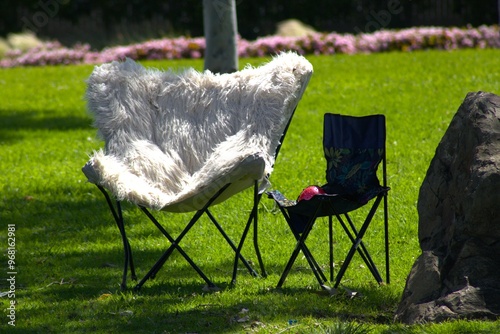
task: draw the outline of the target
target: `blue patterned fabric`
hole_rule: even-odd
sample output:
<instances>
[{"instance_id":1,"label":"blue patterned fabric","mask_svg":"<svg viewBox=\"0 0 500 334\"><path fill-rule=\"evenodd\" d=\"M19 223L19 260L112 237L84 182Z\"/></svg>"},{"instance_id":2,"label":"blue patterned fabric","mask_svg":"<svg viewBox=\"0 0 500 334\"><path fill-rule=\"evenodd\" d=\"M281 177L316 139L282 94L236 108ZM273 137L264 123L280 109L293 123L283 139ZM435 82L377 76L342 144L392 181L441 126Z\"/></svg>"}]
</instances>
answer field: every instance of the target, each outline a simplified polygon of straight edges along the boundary
<instances>
[{"instance_id":1,"label":"blue patterned fabric","mask_svg":"<svg viewBox=\"0 0 500 334\"><path fill-rule=\"evenodd\" d=\"M362 204L366 203L385 189L381 186L376 174L378 166L384 157L385 143L385 117L381 115L373 115L362 117L358 117L335 114L324 114L324 127L323 142L325 157L327 161L326 179L328 183L322 187L327 193L338 194L348 199Z\"/></svg>"},{"instance_id":2,"label":"blue patterned fabric","mask_svg":"<svg viewBox=\"0 0 500 334\"><path fill-rule=\"evenodd\" d=\"M357 209L388 189L380 184L377 174L377 170L381 162L385 157L385 117L381 115L374 115L358 117L327 113L324 117L323 145L325 158L327 162L326 175L327 184L320 186L326 191L327 195L318 195L309 200L295 201L288 200L278 191L267 193L289 212L291 228L297 233L302 233L311 216L316 212L318 217L347 213Z\"/></svg>"},{"instance_id":3,"label":"blue patterned fabric","mask_svg":"<svg viewBox=\"0 0 500 334\"><path fill-rule=\"evenodd\" d=\"M338 194L351 200L361 203L365 203L379 194L383 189L380 184L376 174L377 168L383 157L383 149L357 149L343 148L325 147L325 157L327 161L327 165L326 178L328 183L322 187L326 192L332 194Z\"/></svg>"}]
</instances>

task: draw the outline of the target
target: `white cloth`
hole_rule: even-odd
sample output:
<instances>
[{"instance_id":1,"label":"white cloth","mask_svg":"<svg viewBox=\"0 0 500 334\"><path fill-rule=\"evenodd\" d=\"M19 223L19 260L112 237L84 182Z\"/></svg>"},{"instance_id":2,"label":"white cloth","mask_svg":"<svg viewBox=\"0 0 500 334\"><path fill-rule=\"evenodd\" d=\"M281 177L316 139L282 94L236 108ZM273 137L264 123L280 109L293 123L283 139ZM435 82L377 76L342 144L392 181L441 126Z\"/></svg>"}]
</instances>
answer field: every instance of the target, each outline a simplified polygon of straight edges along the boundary
<instances>
[{"instance_id":1,"label":"white cloth","mask_svg":"<svg viewBox=\"0 0 500 334\"><path fill-rule=\"evenodd\" d=\"M312 73L312 66L304 57L290 52L280 54L267 63L257 68L249 67L237 72L228 74L214 74L209 71L199 72L189 69L179 73L146 68L128 58L125 62L112 62L96 67L88 80L87 98L89 110L93 115L98 133L105 142L105 148L93 153L83 170L89 181L107 188L120 200L125 200L154 209L181 212L198 210L220 189L227 183L232 183L216 203L252 185L256 179L262 183L272 171L276 149L284 129L304 91Z\"/></svg>"}]
</instances>

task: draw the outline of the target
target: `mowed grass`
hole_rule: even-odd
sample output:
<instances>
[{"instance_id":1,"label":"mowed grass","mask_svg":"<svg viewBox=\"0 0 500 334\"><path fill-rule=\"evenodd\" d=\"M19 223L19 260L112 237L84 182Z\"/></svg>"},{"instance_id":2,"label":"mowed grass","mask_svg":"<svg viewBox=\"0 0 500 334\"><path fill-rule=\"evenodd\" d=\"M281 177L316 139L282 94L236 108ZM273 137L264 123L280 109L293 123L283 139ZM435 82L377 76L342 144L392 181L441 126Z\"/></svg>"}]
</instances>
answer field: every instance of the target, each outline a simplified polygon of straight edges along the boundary
<instances>
[{"instance_id":1,"label":"mowed grass","mask_svg":"<svg viewBox=\"0 0 500 334\"><path fill-rule=\"evenodd\" d=\"M253 278L240 266L237 286L229 286L233 254L213 225L204 217L182 241L183 248L221 289L217 292L203 292L204 282L176 251L154 280L148 281L139 293L119 290L124 255L120 236L102 195L95 186L87 183L81 169L92 151L102 147L84 106L85 79L91 74L93 66L0 69L0 206L1 291L7 291L7 225L15 224L16 273L16 327L9 326L6 308L12 299L1 297L0 332L44 333L347 333L493 333L500 330L500 322L462 321L414 326L394 323L393 318L412 264L419 254L417 201L419 188L438 144L453 116L468 92L485 91L500 94L500 50L468 50L449 52L388 53L367 55L309 56L315 72L292 122L271 177L272 186L293 199L307 185L324 183L325 164L322 149L322 114L329 112L353 115L381 113L387 116L388 182L390 186L389 208L391 253L391 284L379 287L356 255L344 278L341 287L357 292L356 298L323 294L304 260L300 256L282 290L274 289L294 245L293 239L283 219L270 200L263 197L259 209L259 238L268 278ZM169 243L132 205L125 204L125 220L139 275L143 276ZM213 211L233 239L239 239L250 209L252 192L248 190L215 207ZM309 243L321 265L328 265L326 225L320 221L312 232ZM378 220L371 225L366 242L382 272L384 267L382 223ZM176 236L184 226L188 215L159 213L160 221ZM163 69L193 67L202 70L202 60L149 62L144 65ZM335 245L336 265L345 256L350 242L338 232ZM250 237L243 250L244 255L256 263ZM261 63L269 59L240 59L240 65Z\"/></svg>"}]
</instances>

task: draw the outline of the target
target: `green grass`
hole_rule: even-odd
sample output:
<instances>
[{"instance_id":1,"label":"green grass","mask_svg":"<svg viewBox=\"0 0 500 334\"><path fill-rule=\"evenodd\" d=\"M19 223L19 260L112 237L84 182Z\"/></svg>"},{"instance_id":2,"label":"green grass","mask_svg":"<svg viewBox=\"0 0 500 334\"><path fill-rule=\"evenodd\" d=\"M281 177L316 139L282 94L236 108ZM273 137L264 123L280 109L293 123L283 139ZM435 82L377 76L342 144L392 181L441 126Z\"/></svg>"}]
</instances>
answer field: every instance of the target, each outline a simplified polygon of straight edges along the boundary
<instances>
[{"instance_id":1,"label":"green grass","mask_svg":"<svg viewBox=\"0 0 500 334\"><path fill-rule=\"evenodd\" d=\"M323 183L325 165L322 153L322 117L325 112L359 115L382 113L387 116L388 167L390 196L391 285L378 286L356 256L342 283L344 287L359 292L360 298L330 297L321 292L304 259L299 258L282 291L274 288L294 245L285 223L269 199L263 198L259 210L261 248L269 277L253 278L242 269L235 287L229 285L233 257L228 247L208 220L204 218L183 240L183 247L222 290L208 293L202 290L203 282L176 251L154 280L148 281L139 293L119 290L123 257L121 239L100 192L86 180L81 170L92 150L102 147L85 109L83 97L86 79L92 71L91 66L0 69L0 243L2 267L0 291L7 291L7 224L16 225L16 327L7 326L6 308L10 299L1 297L0 332L45 333L184 333L188 332L207 333L490 333L500 331L500 322L460 321L418 326L405 326L393 322L393 314L399 302L409 270L420 251L417 238L418 218L416 207L419 188L435 150L450 121L467 93L481 90L500 94L499 50L469 50L450 52L428 52L308 57L316 70L291 125L271 178L273 186L293 199L306 185ZM125 204L125 219L139 275L144 275L166 246L164 239L133 206ZM213 209L229 234L237 239L241 233L250 205L251 191L245 191ZM311 234L309 244L322 264L327 264L327 250L323 224L318 224ZM366 240L377 262L383 269L382 225L375 221ZM157 68L203 67L202 60L147 62ZM174 235L182 229L186 215L163 214L161 220ZM347 251L348 242L339 235L336 246L337 259ZM256 260L249 240L243 251L252 261ZM244 59L240 63L260 64L264 59Z\"/></svg>"}]
</instances>

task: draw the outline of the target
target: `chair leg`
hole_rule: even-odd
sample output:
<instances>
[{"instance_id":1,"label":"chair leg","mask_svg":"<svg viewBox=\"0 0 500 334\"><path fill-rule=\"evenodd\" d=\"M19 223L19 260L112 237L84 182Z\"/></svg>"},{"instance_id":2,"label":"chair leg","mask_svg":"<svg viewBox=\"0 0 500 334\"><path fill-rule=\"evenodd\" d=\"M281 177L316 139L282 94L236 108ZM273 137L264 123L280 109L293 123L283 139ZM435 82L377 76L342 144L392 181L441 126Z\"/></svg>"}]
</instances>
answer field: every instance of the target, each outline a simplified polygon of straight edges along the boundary
<instances>
[{"instance_id":1,"label":"chair leg","mask_svg":"<svg viewBox=\"0 0 500 334\"><path fill-rule=\"evenodd\" d=\"M215 287L215 284L208 279L208 278L184 251L179 244L182 239L189 231L202 215L205 209L200 210L196 213L188 224L175 240L145 207L140 207L141 209L162 233L169 241L171 245L160 258L140 282L134 288L136 291L140 289L145 282L150 278L154 278L158 272L176 248L179 252L207 284L210 287Z\"/></svg>"},{"instance_id":2,"label":"chair leg","mask_svg":"<svg viewBox=\"0 0 500 334\"><path fill-rule=\"evenodd\" d=\"M239 259L242 247L243 247L244 241L251 225L253 219L251 214L248 221L246 225L239 243L237 248L235 251L235 256L233 268L233 272L232 277L231 284L234 285L236 284L237 271L238 263L238 259Z\"/></svg>"},{"instance_id":3,"label":"chair leg","mask_svg":"<svg viewBox=\"0 0 500 334\"><path fill-rule=\"evenodd\" d=\"M277 289L281 287L286 279L300 251L302 250L304 255L310 266L315 276L322 287L327 280L322 271L305 244L305 241L311 231L315 221L320 206L319 204L314 213L309 220L304 230L300 236L294 231L291 224L290 219L283 208L281 206L280 208L295 237L297 241L296 245L288 262L283 272L277 285Z\"/></svg>"},{"instance_id":4,"label":"chair leg","mask_svg":"<svg viewBox=\"0 0 500 334\"><path fill-rule=\"evenodd\" d=\"M316 219L317 218L313 218L311 228L306 227L303 232L303 233L307 231L307 235L306 235L304 240L300 244L301 249L307 261L319 283L322 287L327 281L327 279L322 270L320 266L317 262L309 249L306 244L305 241L309 234ZM301 235L293 230L291 222L290 216L284 214L285 218L291 229L297 242L301 239Z\"/></svg>"},{"instance_id":5,"label":"chair leg","mask_svg":"<svg viewBox=\"0 0 500 334\"><path fill-rule=\"evenodd\" d=\"M360 245L368 227L375 213L382 198L382 196L377 196L376 200L372 207L359 232L356 234L356 238L353 243L343 264L338 273L334 288L337 288L343 276L355 253L358 249ZM379 284L383 282L380 277L380 274L376 279Z\"/></svg>"},{"instance_id":6,"label":"chair leg","mask_svg":"<svg viewBox=\"0 0 500 334\"><path fill-rule=\"evenodd\" d=\"M131 278L135 281L138 279L135 272L135 268L133 260L131 247L128 238L127 238L124 224L123 213L120 201L116 201L117 210L119 219L117 223L118 223L118 227L122 236L122 241L124 246L125 254L124 274L123 275L122 289L126 289L126 284L124 284L126 280L127 264L129 262L131 274Z\"/></svg>"},{"instance_id":7,"label":"chair leg","mask_svg":"<svg viewBox=\"0 0 500 334\"><path fill-rule=\"evenodd\" d=\"M307 261L319 283L322 286L328 281L321 268L313 256L311 252L304 241L301 246L302 247L301 249Z\"/></svg>"},{"instance_id":8,"label":"chair leg","mask_svg":"<svg viewBox=\"0 0 500 334\"><path fill-rule=\"evenodd\" d=\"M289 273L300 251L302 251L320 285L323 285L326 280L319 266L313 257L309 250L305 245L305 241L310 231L311 231L314 219L312 219L311 223L303 232L297 240L296 246L283 272L277 285L277 288L281 288Z\"/></svg>"},{"instance_id":9,"label":"chair leg","mask_svg":"<svg viewBox=\"0 0 500 334\"><path fill-rule=\"evenodd\" d=\"M234 252L238 252L237 246L234 243L229 237L222 227L217 221L210 211L207 208L206 214L217 228L229 245L230 245ZM239 258L243 263L247 269L248 269L250 274L254 276L258 276L257 272L252 268L248 262L243 256L242 254L239 254Z\"/></svg>"},{"instance_id":10,"label":"chair leg","mask_svg":"<svg viewBox=\"0 0 500 334\"><path fill-rule=\"evenodd\" d=\"M376 281L380 283L382 279L380 274L363 241L361 239L359 246L360 246L357 250L366 265L374 277ZM344 215L350 226L351 230L347 227L345 223L339 215L337 218L353 245L356 241L356 237L358 236L358 232L354 224L347 213ZM350 234L352 230L353 234Z\"/></svg>"},{"instance_id":11,"label":"chair leg","mask_svg":"<svg viewBox=\"0 0 500 334\"><path fill-rule=\"evenodd\" d=\"M328 216L329 224L329 260L330 278L330 282L333 282L334 272L334 264L333 245L333 221L332 216Z\"/></svg>"},{"instance_id":12,"label":"chair leg","mask_svg":"<svg viewBox=\"0 0 500 334\"><path fill-rule=\"evenodd\" d=\"M174 239L145 207L140 206L141 209L169 241L171 245L154 265L142 280L134 288L137 292L149 278L154 278L157 273L165 263L176 248L179 252L207 284L210 287L216 287L201 270L184 251L180 246L179 243L192 227L207 210L210 205L231 185L228 183L223 187L209 200L207 202L202 209L198 210L180 234Z\"/></svg>"},{"instance_id":13,"label":"chair leg","mask_svg":"<svg viewBox=\"0 0 500 334\"><path fill-rule=\"evenodd\" d=\"M124 259L125 257L124 269L122 278L121 289L124 290L126 289L126 283L127 277L128 265L130 265L131 276L133 280L138 280L135 272L135 268L132 255L131 247L125 232L124 222L122 212L120 201L116 201L116 210L114 207L110 197L106 191L101 185L97 185L98 189L102 192L113 216L121 235L124 248Z\"/></svg>"},{"instance_id":14,"label":"chair leg","mask_svg":"<svg viewBox=\"0 0 500 334\"><path fill-rule=\"evenodd\" d=\"M387 204L388 198L387 193L385 193L384 196L384 219L385 247L385 251L386 259L385 257L386 265L386 280L387 284L390 284L390 272L389 263L390 265L389 256L389 236L388 215L388 202Z\"/></svg>"},{"instance_id":15,"label":"chair leg","mask_svg":"<svg viewBox=\"0 0 500 334\"><path fill-rule=\"evenodd\" d=\"M258 183L259 182L255 181L254 186L254 204L248 220L241 238L238 246L236 250L232 279L232 285L236 284L237 270L238 262L238 258L242 256L240 254L250 227L253 221L254 225L254 246L263 278L267 276L263 262L258 244L257 234L258 230L258 205L262 196L262 195L258 193ZM251 275L258 276L258 275L254 270Z\"/></svg>"},{"instance_id":16,"label":"chair leg","mask_svg":"<svg viewBox=\"0 0 500 334\"><path fill-rule=\"evenodd\" d=\"M267 277L267 274L262 258L258 242L258 205L260 202L262 195L263 194L258 194L258 188L257 181L255 185L254 202L253 214L254 220L254 242L253 240L254 247L259 264L261 271L262 278L263 277Z\"/></svg>"}]
</instances>

